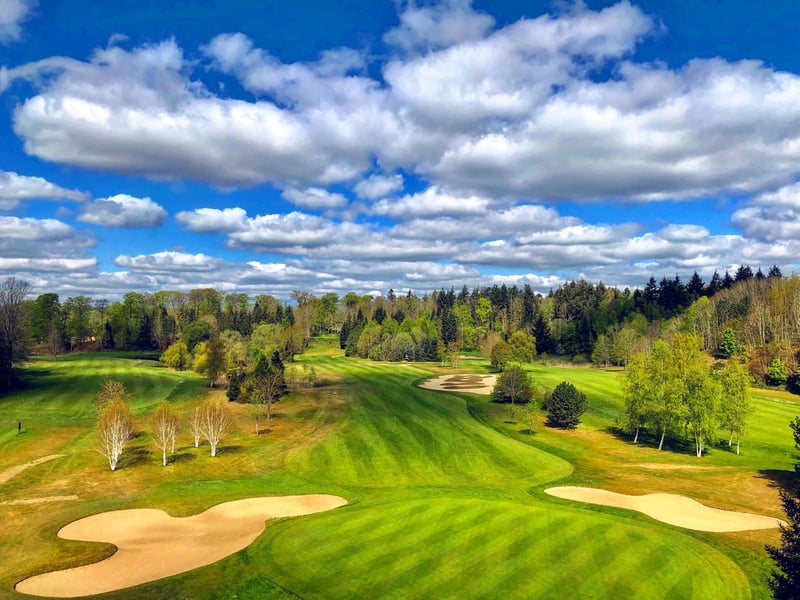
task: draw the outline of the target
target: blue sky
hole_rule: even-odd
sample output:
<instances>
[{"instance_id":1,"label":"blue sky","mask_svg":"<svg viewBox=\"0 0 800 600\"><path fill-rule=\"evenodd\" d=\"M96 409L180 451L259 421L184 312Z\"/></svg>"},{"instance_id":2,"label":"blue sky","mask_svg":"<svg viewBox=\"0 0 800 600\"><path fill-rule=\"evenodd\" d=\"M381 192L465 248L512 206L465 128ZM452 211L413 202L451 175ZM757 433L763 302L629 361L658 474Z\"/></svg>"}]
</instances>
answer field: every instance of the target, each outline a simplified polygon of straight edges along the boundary
<instances>
[{"instance_id":1,"label":"blue sky","mask_svg":"<svg viewBox=\"0 0 800 600\"><path fill-rule=\"evenodd\" d=\"M30 282L34 292L117 298L126 292L203 287L287 297L291 291L379 293L387 290L423 292L453 285L529 284L541 293L579 276L617 286L641 286L652 276L722 273L741 264L795 273L800 258L800 41L793 26L800 21L800 7L793 1L657 2L439 2L227 2L211 0L111 2L0 0L0 277L17 276Z\"/></svg>"}]
</instances>

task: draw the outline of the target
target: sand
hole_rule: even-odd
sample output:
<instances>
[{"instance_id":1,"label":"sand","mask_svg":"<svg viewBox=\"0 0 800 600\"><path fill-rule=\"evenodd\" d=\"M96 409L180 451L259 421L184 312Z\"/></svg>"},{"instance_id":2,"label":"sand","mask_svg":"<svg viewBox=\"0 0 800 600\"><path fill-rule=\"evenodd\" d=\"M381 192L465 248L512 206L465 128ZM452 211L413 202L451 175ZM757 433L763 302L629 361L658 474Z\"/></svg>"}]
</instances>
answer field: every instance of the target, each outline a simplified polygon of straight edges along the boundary
<instances>
[{"instance_id":1,"label":"sand","mask_svg":"<svg viewBox=\"0 0 800 600\"><path fill-rule=\"evenodd\" d=\"M492 374L486 375L464 374L457 375L448 375L436 377L426 381L420 385L424 388L442 391L463 392L486 395L490 395L495 384L497 376Z\"/></svg>"},{"instance_id":2,"label":"sand","mask_svg":"<svg viewBox=\"0 0 800 600\"><path fill-rule=\"evenodd\" d=\"M687 497L675 494L661 493L648 494L640 496L631 496L594 488L565 486L546 489L546 493L560 498L638 511L662 522L689 529L708 532L732 532L773 528L777 528L782 521L777 518L754 514L722 510L709 507Z\"/></svg>"},{"instance_id":3,"label":"sand","mask_svg":"<svg viewBox=\"0 0 800 600\"><path fill-rule=\"evenodd\" d=\"M176 518L159 509L131 509L96 514L68 524L57 533L63 539L112 543L118 550L107 559L89 565L33 576L18 583L15 590L27 594L50 597L77 597L117 590L185 572L215 562L248 546L264 531L266 519L304 515L328 510L347 504L343 498L330 495L304 495L295 496L252 498L223 503L191 517Z\"/></svg>"},{"instance_id":4,"label":"sand","mask_svg":"<svg viewBox=\"0 0 800 600\"><path fill-rule=\"evenodd\" d=\"M0 472L0 484L5 483L20 473L29 468L64 456L63 454L53 454L36 459L27 463L10 468Z\"/></svg>"}]
</instances>

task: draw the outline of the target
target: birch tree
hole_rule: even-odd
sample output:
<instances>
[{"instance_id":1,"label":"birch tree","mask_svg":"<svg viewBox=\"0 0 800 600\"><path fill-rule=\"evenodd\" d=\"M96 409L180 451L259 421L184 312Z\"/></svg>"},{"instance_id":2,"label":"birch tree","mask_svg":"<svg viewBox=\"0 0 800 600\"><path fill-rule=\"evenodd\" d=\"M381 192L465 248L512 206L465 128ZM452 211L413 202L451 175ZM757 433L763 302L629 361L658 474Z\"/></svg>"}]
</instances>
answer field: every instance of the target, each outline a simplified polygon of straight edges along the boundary
<instances>
[{"instance_id":1,"label":"birch tree","mask_svg":"<svg viewBox=\"0 0 800 600\"><path fill-rule=\"evenodd\" d=\"M162 465L167 466L167 452L169 448L174 455L175 441L179 427L177 417L166 402L162 402L155 411L152 420L153 438L155 446L162 451Z\"/></svg>"},{"instance_id":2,"label":"birch tree","mask_svg":"<svg viewBox=\"0 0 800 600\"><path fill-rule=\"evenodd\" d=\"M202 403L197 403L194 407L190 419L190 429L192 433L194 441L194 446L195 448L199 447L200 441L203 434L203 419L204 411Z\"/></svg>"},{"instance_id":3,"label":"birch tree","mask_svg":"<svg viewBox=\"0 0 800 600\"><path fill-rule=\"evenodd\" d=\"M128 444L133 432L133 420L130 410L124 401L117 399L110 402L102 411L98 419L100 443L98 451L107 458L111 470L115 471L120 457Z\"/></svg>"},{"instance_id":4,"label":"birch tree","mask_svg":"<svg viewBox=\"0 0 800 600\"><path fill-rule=\"evenodd\" d=\"M746 426L747 419L756 410L752 404L749 390L750 382L750 376L746 366L737 361L733 360L728 362L720 374L720 383L722 389L720 407L720 416L721 424L729 434L728 448L731 448L734 437L736 438L736 454L740 455L740 448L741 438Z\"/></svg>"},{"instance_id":5,"label":"birch tree","mask_svg":"<svg viewBox=\"0 0 800 600\"><path fill-rule=\"evenodd\" d=\"M227 435L230 425L230 421L226 404L224 400L220 398L208 399L203 405L202 408L201 430L203 435L210 444L212 457L216 456L217 447L220 441Z\"/></svg>"},{"instance_id":6,"label":"birch tree","mask_svg":"<svg viewBox=\"0 0 800 600\"><path fill-rule=\"evenodd\" d=\"M95 412L98 417L103 413L104 409L115 401L119 401L125 403L129 402L130 396L122 382L108 378L101 386L96 395L95 402Z\"/></svg>"}]
</instances>

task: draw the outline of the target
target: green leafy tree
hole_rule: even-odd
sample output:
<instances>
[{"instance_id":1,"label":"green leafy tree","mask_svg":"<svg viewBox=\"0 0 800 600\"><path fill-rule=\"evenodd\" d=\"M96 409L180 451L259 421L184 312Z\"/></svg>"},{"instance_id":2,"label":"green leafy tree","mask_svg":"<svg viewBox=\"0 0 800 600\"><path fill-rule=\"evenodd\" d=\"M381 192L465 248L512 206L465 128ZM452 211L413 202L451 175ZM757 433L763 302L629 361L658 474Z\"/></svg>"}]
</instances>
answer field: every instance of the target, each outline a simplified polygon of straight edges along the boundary
<instances>
[{"instance_id":1,"label":"green leafy tree","mask_svg":"<svg viewBox=\"0 0 800 600\"><path fill-rule=\"evenodd\" d=\"M608 367L612 359L613 346L607 335L603 334L598 336L593 349L591 358L593 363L597 365L601 365L604 367Z\"/></svg>"},{"instance_id":2,"label":"green leafy tree","mask_svg":"<svg viewBox=\"0 0 800 600\"><path fill-rule=\"evenodd\" d=\"M504 370L508 362L511 360L512 354L511 348L507 342L500 340L492 347L490 360L492 367L500 371Z\"/></svg>"},{"instance_id":3,"label":"green leafy tree","mask_svg":"<svg viewBox=\"0 0 800 600\"><path fill-rule=\"evenodd\" d=\"M785 363L780 358L774 358L771 362L768 369L768 375L770 382L776 385L780 385L786 382L789 375L789 370Z\"/></svg>"},{"instance_id":4,"label":"green leafy tree","mask_svg":"<svg viewBox=\"0 0 800 600\"><path fill-rule=\"evenodd\" d=\"M193 367L196 372L206 375L208 377L210 387L213 387L220 374L224 372L225 366L225 350L223 342L218 336L214 335L209 340L198 343L195 348L193 362Z\"/></svg>"},{"instance_id":5,"label":"green leafy tree","mask_svg":"<svg viewBox=\"0 0 800 600\"><path fill-rule=\"evenodd\" d=\"M647 355L640 353L632 356L625 371L621 376L620 382L625 402L625 409L621 420L621 424L624 431L634 434L633 443L638 443L640 430L646 426L651 409L650 403L656 395L650 386L654 383L651 378L650 365Z\"/></svg>"},{"instance_id":6,"label":"green leafy tree","mask_svg":"<svg viewBox=\"0 0 800 600\"><path fill-rule=\"evenodd\" d=\"M185 342L180 340L170 345L165 351L164 351L159 359L166 366L180 371L188 367L191 361L191 355Z\"/></svg>"},{"instance_id":7,"label":"green leafy tree","mask_svg":"<svg viewBox=\"0 0 800 600\"><path fill-rule=\"evenodd\" d=\"M580 417L585 411L587 407L587 400L586 395L581 392L573 385L567 382L561 382L553 391L547 399L544 407L548 413L548 422L550 425L569 429L576 428L580 421Z\"/></svg>"},{"instance_id":8,"label":"green leafy tree","mask_svg":"<svg viewBox=\"0 0 800 600\"><path fill-rule=\"evenodd\" d=\"M518 403L529 403L532 396L530 378L529 373L525 371L518 366L511 366L498 376L492 392L492 399L496 402L500 402L504 403L509 402L512 406Z\"/></svg>"},{"instance_id":9,"label":"green leafy tree","mask_svg":"<svg viewBox=\"0 0 800 600\"><path fill-rule=\"evenodd\" d=\"M523 421L527 427L527 431L528 435L532 435L536 427L538 420L538 408L535 402L530 401L522 406L522 417Z\"/></svg>"},{"instance_id":10,"label":"green leafy tree","mask_svg":"<svg viewBox=\"0 0 800 600\"><path fill-rule=\"evenodd\" d=\"M742 349L740 344L733 329L729 327L724 330L720 344L720 350L723 355L729 357L739 354Z\"/></svg>"},{"instance_id":11,"label":"green leafy tree","mask_svg":"<svg viewBox=\"0 0 800 600\"><path fill-rule=\"evenodd\" d=\"M750 376L746 366L736 361L729 361L725 366L720 374L720 382L722 389L720 408L720 415L721 425L730 433L727 447L731 447L735 435L736 438L736 454L740 453L741 437L745 429L747 419L755 410L751 400L749 391L750 381Z\"/></svg>"},{"instance_id":12,"label":"green leafy tree","mask_svg":"<svg viewBox=\"0 0 800 600\"><path fill-rule=\"evenodd\" d=\"M518 330L511 335L508 341L509 346L511 350L511 356L512 360L521 363L531 363L536 354L536 339L528 333L522 330Z\"/></svg>"}]
</instances>

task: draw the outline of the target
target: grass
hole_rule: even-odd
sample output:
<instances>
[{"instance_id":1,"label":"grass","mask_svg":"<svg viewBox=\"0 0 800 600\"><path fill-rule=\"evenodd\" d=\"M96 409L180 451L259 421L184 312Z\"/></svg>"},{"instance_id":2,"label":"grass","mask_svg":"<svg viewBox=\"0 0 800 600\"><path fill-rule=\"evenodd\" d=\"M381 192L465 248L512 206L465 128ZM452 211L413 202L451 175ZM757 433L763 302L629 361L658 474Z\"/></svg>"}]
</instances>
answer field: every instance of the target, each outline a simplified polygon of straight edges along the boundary
<instances>
[{"instance_id":1,"label":"grass","mask_svg":"<svg viewBox=\"0 0 800 600\"><path fill-rule=\"evenodd\" d=\"M27 575L96 560L114 551L107 546L56 539L56 530L73 519L104 510L145 506L164 508L173 515L191 515L219 502L250 496L320 492L343 495L351 504L331 512L273 522L252 546L206 568L104 596L111 598L286 598L419 597L600 598L633 595L650 598L768 598L765 580L769 567L762 544L778 542L775 530L724 535L689 532L628 511L569 502L545 495L542 490L552 484L594 485L626 493L675 491L717 507L780 515L776 486L786 481L796 459L788 423L800 409L791 396L757 390L757 411L739 456L718 445L699 461L678 443L661 452L646 444L634 445L614 427L622 405L617 372L598 369L531 366L540 393L566 379L588 395L589 409L577 431L552 430L541 424L532 436L487 397L422 390L414 384L434 374L488 370L483 360L464 361L458 371L430 365L384 364L345 358L328 342L298 359L314 367L324 386L295 391L279 403L269 433L258 436L244 406L234 406L234 430L213 460L205 447L194 449L185 430L173 464L163 469L146 432L146 418L163 398L187 416L196 397L210 392L196 375L170 371L145 358L86 354L34 361L28 370L29 388L0 399L0 472L48 454L65 455L25 471L0 486L1 500L77 493L80 501L0 507L0 593L14 596L13 583ZM114 474L94 448L93 399L99 384L108 376L122 380L131 391L141 434ZM23 421L25 433L16 436L17 418Z\"/></svg>"}]
</instances>

